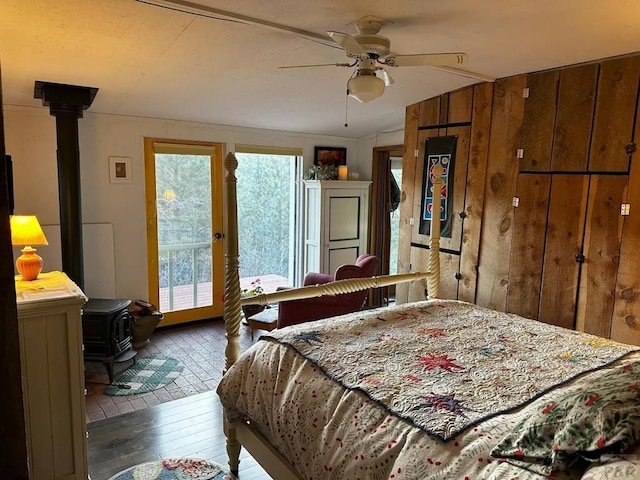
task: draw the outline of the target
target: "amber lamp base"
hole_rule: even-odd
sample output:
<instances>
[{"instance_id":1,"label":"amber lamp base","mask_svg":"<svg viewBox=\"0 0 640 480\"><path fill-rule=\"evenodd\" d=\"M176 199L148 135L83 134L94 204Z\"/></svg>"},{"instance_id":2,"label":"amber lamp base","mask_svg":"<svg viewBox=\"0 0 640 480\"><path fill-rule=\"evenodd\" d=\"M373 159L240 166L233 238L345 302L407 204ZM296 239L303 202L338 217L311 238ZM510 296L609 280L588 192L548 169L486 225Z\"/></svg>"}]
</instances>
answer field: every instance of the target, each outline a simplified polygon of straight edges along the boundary
<instances>
[{"instance_id":1,"label":"amber lamp base","mask_svg":"<svg viewBox=\"0 0 640 480\"><path fill-rule=\"evenodd\" d=\"M16 267L23 280L28 281L36 280L43 267L43 261L41 257L36 254L36 249L30 246L26 246L21 250L22 254L16 261Z\"/></svg>"}]
</instances>

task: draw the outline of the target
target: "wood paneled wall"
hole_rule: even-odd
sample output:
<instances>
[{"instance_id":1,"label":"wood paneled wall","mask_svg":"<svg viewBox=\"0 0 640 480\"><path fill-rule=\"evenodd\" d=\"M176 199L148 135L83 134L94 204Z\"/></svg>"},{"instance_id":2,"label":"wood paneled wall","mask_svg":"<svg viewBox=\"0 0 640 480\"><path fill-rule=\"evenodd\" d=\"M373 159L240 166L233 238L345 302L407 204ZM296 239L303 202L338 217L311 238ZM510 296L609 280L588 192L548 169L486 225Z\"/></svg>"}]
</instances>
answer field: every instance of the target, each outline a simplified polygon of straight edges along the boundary
<instances>
[{"instance_id":1,"label":"wood paneled wall","mask_svg":"<svg viewBox=\"0 0 640 480\"><path fill-rule=\"evenodd\" d=\"M640 134L638 95L640 76L640 54L501 79L452 92L406 107L404 171L400 212L399 266L402 273L426 268L428 237L419 233L424 147L427 137L458 135L453 196L454 213L451 238L441 240L442 298L455 298L629 343L640 344L640 168L634 146ZM398 303L425 298L425 284L416 282L397 287ZM629 216L621 215L621 204L630 204Z\"/></svg>"}]
</instances>

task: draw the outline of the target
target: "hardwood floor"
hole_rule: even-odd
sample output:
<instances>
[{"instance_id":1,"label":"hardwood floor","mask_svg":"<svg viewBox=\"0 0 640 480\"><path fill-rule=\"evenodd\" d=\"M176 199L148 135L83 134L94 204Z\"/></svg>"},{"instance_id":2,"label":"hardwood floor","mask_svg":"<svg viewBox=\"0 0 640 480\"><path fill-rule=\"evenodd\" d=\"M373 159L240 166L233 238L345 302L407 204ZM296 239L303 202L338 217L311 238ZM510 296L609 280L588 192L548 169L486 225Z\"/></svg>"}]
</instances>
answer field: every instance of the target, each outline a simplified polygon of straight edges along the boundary
<instances>
[{"instance_id":1,"label":"hardwood floor","mask_svg":"<svg viewBox=\"0 0 640 480\"><path fill-rule=\"evenodd\" d=\"M224 325L220 319L206 322L159 330L154 333L150 345L140 352L146 354L163 354L177 358L185 365L185 371L177 380L168 386L146 394L116 397L104 395L104 387L89 383L87 399L88 461L91 480L107 480L113 475L136 464L168 458L189 456L213 461L227 466L226 441L222 428L222 408L215 390L224 366L224 351L226 343ZM241 454L239 480L271 480L255 460L243 450ZM243 352L254 343L247 327L241 327L240 343Z\"/></svg>"},{"instance_id":2,"label":"hardwood floor","mask_svg":"<svg viewBox=\"0 0 640 480\"><path fill-rule=\"evenodd\" d=\"M88 434L89 468L91 480L107 480L113 475L133 465L165 458L186 457L202 458L227 465L225 438L222 429L222 407L214 390L148 408L93 422L88 425ZM241 456L239 476L240 480L269 480L270 478L256 461L243 450Z\"/></svg>"}]
</instances>

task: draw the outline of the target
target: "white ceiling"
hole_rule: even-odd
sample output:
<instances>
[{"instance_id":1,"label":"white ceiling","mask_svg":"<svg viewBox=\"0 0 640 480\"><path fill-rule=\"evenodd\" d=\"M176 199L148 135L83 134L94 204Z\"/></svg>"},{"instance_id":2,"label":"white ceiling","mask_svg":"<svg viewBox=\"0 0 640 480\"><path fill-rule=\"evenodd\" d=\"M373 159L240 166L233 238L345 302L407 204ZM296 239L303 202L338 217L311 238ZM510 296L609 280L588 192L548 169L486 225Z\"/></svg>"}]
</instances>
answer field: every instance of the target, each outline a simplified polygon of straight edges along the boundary
<instances>
[{"instance_id":1,"label":"white ceiling","mask_svg":"<svg viewBox=\"0 0 640 480\"><path fill-rule=\"evenodd\" d=\"M298 69L277 69L285 65L346 62L343 52L288 33L262 27L199 17L129 0L1 0L0 5L0 55L5 105L41 106L33 97L34 80L98 87L99 91L90 112L164 118L359 138L404 125L404 106L470 84L472 80L427 67L402 67L389 70L395 80L382 97L367 105L348 100L348 128L344 128L346 82L352 71L348 68L328 67ZM463 51L469 55L468 70L501 77L640 51L640 1L636 0L313 0L191 0L209 6L323 34L329 29L354 34L353 21L365 15L375 15L393 21L380 32L391 39L391 49L399 54Z\"/></svg>"}]
</instances>

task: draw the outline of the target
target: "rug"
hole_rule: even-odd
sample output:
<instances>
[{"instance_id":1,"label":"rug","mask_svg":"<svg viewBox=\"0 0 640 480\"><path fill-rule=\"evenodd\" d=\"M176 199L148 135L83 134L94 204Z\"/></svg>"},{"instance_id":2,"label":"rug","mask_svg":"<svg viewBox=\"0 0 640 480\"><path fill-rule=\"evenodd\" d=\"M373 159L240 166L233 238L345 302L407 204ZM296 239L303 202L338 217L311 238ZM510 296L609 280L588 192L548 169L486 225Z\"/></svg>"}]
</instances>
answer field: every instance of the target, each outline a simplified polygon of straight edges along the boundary
<instances>
[{"instance_id":1,"label":"rug","mask_svg":"<svg viewBox=\"0 0 640 480\"><path fill-rule=\"evenodd\" d=\"M115 385L111 385L104 390L104 394L114 396L140 394L158 389L174 381L178 378L184 367L179 361L174 358L161 355L150 355L144 357L138 358L132 366L125 371L118 375L114 381Z\"/></svg>"},{"instance_id":2,"label":"rug","mask_svg":"<svg viewBox=\"0 0 640 480\"><path fill-rule=\"evenodd\" d=\"M207 461L201 459L181 458L179 459L169 459L141 464L131 467L111 477L109 480L236 480L235 476L229 473L227 469L218 463Z\"/></svg>"}]
</instances>

